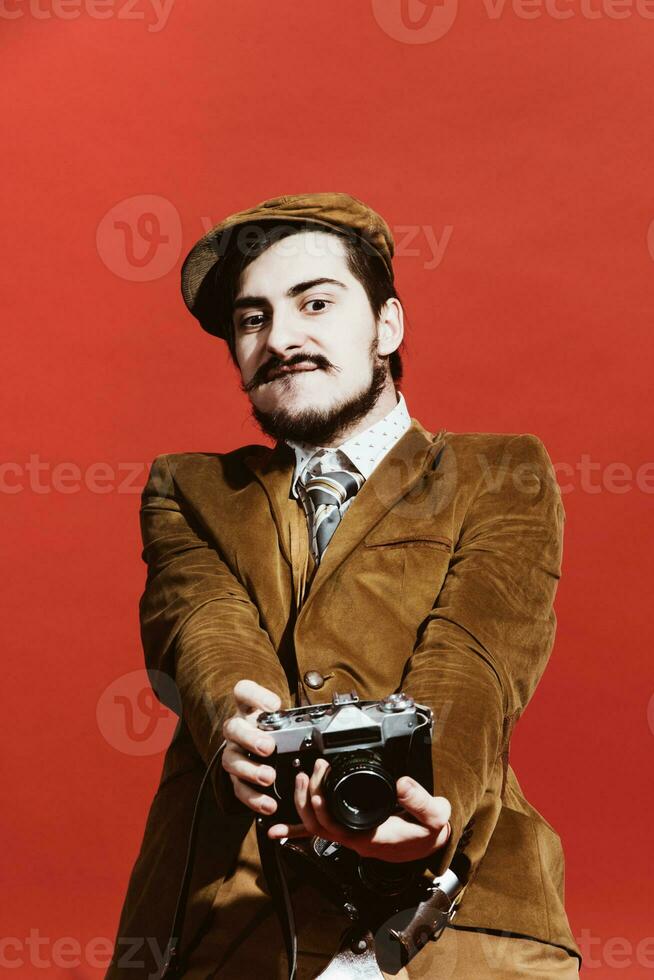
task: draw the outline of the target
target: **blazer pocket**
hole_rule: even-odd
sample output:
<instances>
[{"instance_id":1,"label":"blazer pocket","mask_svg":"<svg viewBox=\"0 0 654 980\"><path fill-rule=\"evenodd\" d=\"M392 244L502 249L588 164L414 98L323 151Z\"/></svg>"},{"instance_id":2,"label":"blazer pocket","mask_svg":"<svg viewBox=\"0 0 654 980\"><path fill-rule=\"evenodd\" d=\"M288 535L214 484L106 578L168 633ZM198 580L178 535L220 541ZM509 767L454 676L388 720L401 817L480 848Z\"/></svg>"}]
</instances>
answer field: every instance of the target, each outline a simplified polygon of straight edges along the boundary
<instances>
[{"instance_id":1,"label":"blazer pocket","mask_svg":"<svg viewBox=\"0 0 654 980\"><path fill-rule=\"evenodd\" d=\"M393 526L389 526L388 521L383 521L364 538L364 544L368 548L428 547L452 554L452 539L435 529L432 522L417 521L403 520L403 526Z\"/></svg>"},{"instance_id":2,"label":"blazer pocket","mask_svg":"<svg viewBox=\"0 0 654 980\"><path fill-rule=\"evenodd\" d=\"M434 538L405 538L373 543L366 542L367 548L408 548L424 546L449 553L451 553L451 544L447 541Z\"/></svg>"}]
</instances>

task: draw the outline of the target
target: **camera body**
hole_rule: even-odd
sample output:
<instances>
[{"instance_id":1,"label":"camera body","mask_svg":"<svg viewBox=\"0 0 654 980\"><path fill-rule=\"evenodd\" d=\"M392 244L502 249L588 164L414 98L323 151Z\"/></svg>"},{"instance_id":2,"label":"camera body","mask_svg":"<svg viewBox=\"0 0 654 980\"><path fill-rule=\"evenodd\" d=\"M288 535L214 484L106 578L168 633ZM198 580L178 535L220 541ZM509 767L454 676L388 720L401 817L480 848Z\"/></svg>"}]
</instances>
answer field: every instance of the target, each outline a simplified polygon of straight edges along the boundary
<instances>
[{"instance_id":1,"label":"camera body","mask_svg":"<svg viewBox=\"0 0 654 980\"><path fill-rule=\"evenodd\" d=\"M402 693L394 693L379 701L362 701L353 693L335 694L331 703L311 705L261 714L258 719L258 727L273 737L276 747L274 755L265 759L277 769L275 782L264 790L277 801L277 810L270 820L276 822L301 823L294 804L294 787L296 774L302 771L310 775L318 758L325 758L330 766L321 787L332 819L351 830L369 830L380 824L397 809L396 782L401 776L410 775L432 794L433 790L431 751L432 711Z\"/></svg>"}]
</instances>

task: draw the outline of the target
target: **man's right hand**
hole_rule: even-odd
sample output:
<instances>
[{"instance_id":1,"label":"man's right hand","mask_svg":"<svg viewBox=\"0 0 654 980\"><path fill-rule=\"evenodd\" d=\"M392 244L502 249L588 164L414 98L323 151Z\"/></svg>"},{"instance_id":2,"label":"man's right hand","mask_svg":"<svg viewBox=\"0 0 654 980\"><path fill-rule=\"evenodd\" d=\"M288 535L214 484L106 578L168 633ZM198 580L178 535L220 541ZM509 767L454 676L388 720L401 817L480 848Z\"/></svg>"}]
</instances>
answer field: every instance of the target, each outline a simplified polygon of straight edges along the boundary
<instances>
[{"instance_id":1,"label":"man's right hand","mask_svg":"<svg viewBox=\"0 0 654 980\"><path fill-rule=\"evenodd\" d=\"M269 815L275 812L277 804L271 797L261 792L257 787L273 785L276 774L275 769L265 763L259 763L249 758L247 753L251 752L261 756L267 756L274 752L275 743L272 737L257 728L256 721L261 711L278 711L282 704L278 695L253 681L243 679L235 685L233 691L238 711L223 724L223 736L227 743L222 755L222 766L230 776L236 798L257 813Z\"/></svg>"}]
</instances>

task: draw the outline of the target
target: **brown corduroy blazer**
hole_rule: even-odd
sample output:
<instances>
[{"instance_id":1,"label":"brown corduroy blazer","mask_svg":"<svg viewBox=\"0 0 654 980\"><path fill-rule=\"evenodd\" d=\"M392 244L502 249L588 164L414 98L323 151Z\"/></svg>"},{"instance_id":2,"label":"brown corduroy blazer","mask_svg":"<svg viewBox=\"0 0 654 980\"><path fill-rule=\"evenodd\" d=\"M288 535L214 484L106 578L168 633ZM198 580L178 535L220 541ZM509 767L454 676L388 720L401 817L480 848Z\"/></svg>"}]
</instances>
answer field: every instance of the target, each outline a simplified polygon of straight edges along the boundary
<instances>
[{"instance_id":1,"label":"brown corduroy blazer","mask_svg":"<svg viewBox=\"0 0 654 980\"><path fill-rule=\"evenodd\" d=\"M252 678L279 694L284 705L330 701L333 693L355 690L362 699L376 699L400 688L435 711L433 758L435 792L452 802L452 836L440 854L440 871L449 866L456 848L468 861L472 873L455 924L515 933L558 945L579 956L564 909L564 858L559 835L525 799L508 760L511 735L547 664L557 627L553 604L560 575L565 512L551 462L541 440L530 434L429 432L414 418L409 429L377 466L346 512L317 569L309 552L306 517L290 491L295 461L293 450L280 440L274 448L252 445L227 453L174 453L155 458L142 499L141 520L147 580L139 608L145 660L157 697L182 716L166 756L124 902L109 977L151 975L170 933L196 794L206 765L222 741L222 723L234 710L232 688L239 678ZM218 767L201 820L181 950L183 954L209 915L215 894L233 862L253 817L235 801L227 775ZM302 679L311 670L325 678L322 689L309 689Z\"/></svg>"}]
</instances>

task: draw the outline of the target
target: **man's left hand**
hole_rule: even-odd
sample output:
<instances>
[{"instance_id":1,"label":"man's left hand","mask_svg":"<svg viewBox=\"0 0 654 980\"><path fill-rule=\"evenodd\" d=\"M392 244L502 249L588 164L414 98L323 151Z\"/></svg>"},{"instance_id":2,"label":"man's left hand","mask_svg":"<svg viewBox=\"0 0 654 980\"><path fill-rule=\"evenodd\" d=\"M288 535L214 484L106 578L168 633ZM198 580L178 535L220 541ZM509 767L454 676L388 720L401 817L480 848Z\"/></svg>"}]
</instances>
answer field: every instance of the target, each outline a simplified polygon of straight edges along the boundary
<instances>
[{"instance_id":1,"label":"man's left hand","mask_svg":"<svg viewBox=\"0 0 654 980\"><path fill-rule=\"evenodd\" d=\"M451 806L446 798L433 796L411 777L405 776L399 779L396 786L398 802L405 813L390 816L386 821L369 831L353 831L334 821L329 812L320 785L329 766L325 759L318 759L310 778L303 772L296 776L294 800L301 824L272 824L267 835L273 839L309 836L316 836L339 843L353 850L363 857L398 863L414 861L428 857L446 843L451 833L450 822Z\"/></svg>"}]
</instances>

